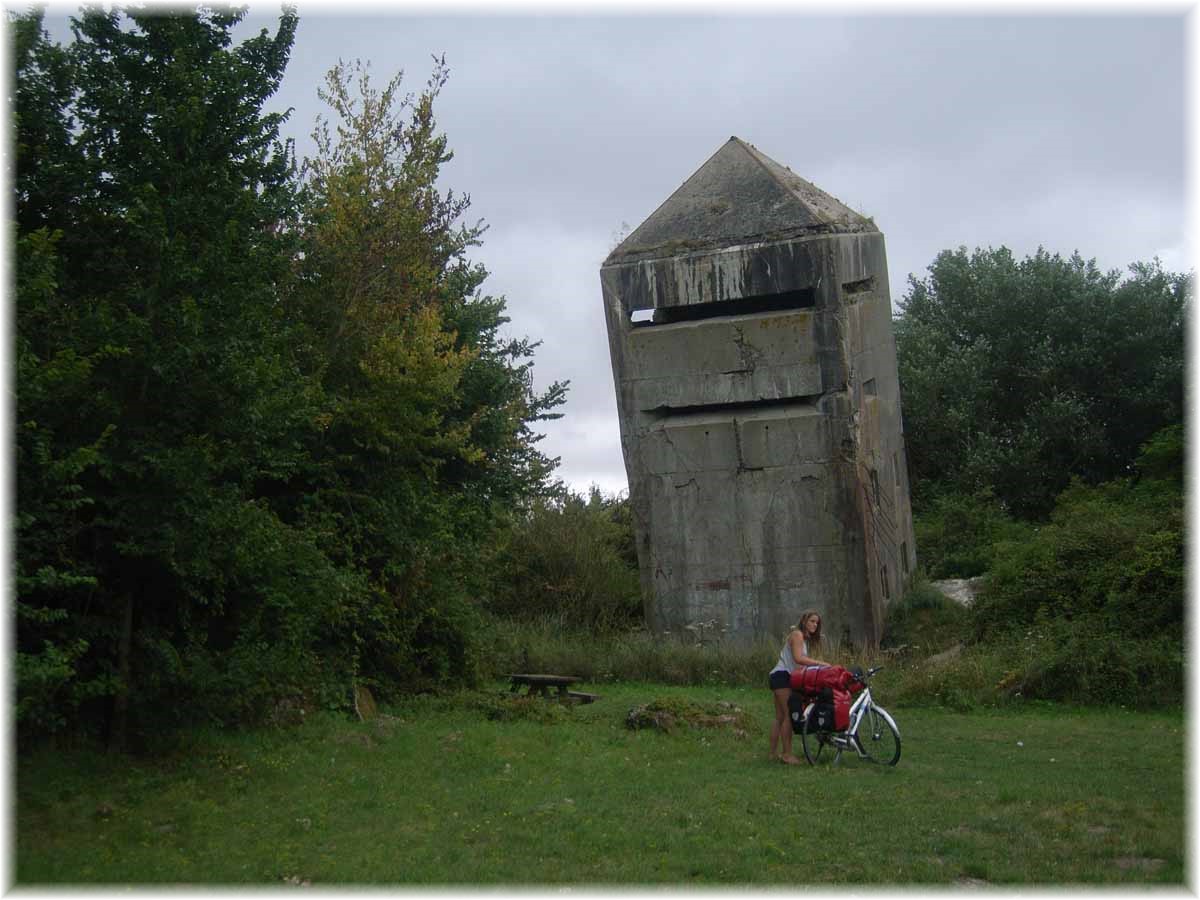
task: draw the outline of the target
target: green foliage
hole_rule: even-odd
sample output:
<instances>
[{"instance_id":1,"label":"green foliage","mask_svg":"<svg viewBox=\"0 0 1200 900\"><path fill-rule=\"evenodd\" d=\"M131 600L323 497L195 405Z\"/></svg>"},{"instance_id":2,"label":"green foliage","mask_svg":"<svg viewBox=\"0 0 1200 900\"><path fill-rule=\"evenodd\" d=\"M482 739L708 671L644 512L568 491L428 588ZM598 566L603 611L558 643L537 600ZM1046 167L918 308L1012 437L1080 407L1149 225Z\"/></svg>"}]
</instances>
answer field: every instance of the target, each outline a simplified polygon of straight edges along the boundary
<instances>
[{"instance_id":1,"label":"green foliage","mask_svg":"<svg viewBox=\"0 0 1200 900\"><path fill-rule=\"evenodd\" d=\"M918 578L903 596L887 607L883 632L880 643L881 648L892 650L904 648L906 652L927 656L950 647L962 639L969 621L967 609L957 602L949 598L923 578Z\"/></svg>"},{"instance_id":2,"label":"green foliage","mask_svg":"<svg viewBox=\"0 0 1200 900\"><path fill-rule=\"evenodd\" d=\"M497 618L486 626L491 648L482 674L489 678L516 671L556 672L575 675L585 680L608 683L626 681L676 685L765 685L766 675L778 657L779 643L761 642L747 647L718 640L699 640L692 632L658 637L639 627L626 630L598 630L576 626L558 616L538 619Z\"/></svg>"},{"instance_id":3,"label":"green foliage","mask_svg":"<svg viewBox=\"0 0 1200 900\"><path fill-rule=\"evenodd\" d=\"M620 630L641 621L642 603L628 502L618 498L606 498L595 488L587 499L569 492L536 503L514 526L497 560L499 574L491 607L494 612L525 620L555 617L574 626L603 630Z\"/></svg>"},{"instance_id":4,"label":"green foliage","mask_svg":"<svg viewBox=\"0 0 1200 900\"><path fill-rule=\"evenodd\" d=\"M243 14L205 9L161 15L94 8L73 19L76 41L66 50L48 43L38 13L15 17L17 108L17 470L19 484L17 534L19 728L23 734L68 722L75 729L106 728L119 744L129 728L158 727L189 699L180 658L252 612L278 586L260 582L233 557L218 561L194 551L201 547L236 545L242 534L217 528L221 515L255 502L255 483L290 465L288 416L303 388L285 354L288 334L279 328L276 286L288 271L291 249L272 227L293 205L289 155L277 139L282 116L261 114L261 104L278 87L294 33L295 16L285 11L276 35L261 34L233 47L229 34ZM44 678L30 679L39 653L61 682L50 696ZM255 638L271 644L280 636L268 628ZM55 610L56 616L28 615L29 610Z\"/></svg>"},{"instance_id":5,"label":"green foliage","mask_svg":"<svg viewBox=\"0 0 1200 900\"><path fill-rule=\"evenodd\" d=\"M478 243L484 227L460 225L469 200L438 189L439 170L452 156L433 116L433 104L449 73L439 59L423 91L402 96L400 74L377 91L363 65L334 67L321 92L335 116L336 130L323 120L316 131L317 156L304 162L301 274L293 286L295 306L311 357L305 363L321 394L311 444L313 468L292 485L307 499L299 515L326 536L325 552L362 572L371 589L339 611L333 641L349 646L357 676L383 693L429 688L453 680L474 681L481 642L476 602L493 578L492 549L508 517L539 493L554 463L536 451L529 423L548 417L564 397L565 385L556 384L540 396L530 390L530 343L499 340L505 302L478 293L487 271L469 262L465 253Z\"/></svg>"},{"instance_id":6,"label":"green foliage","mask_svg":"<svg viewBox=\"0 0 1200 900\"><path fill-rule=\"evenodd\" d=\"M1022 662L1000 683L1003 688L1023 697L1084 704L1118 705L1133 709L1179 706L1184 695L1184 653L1178 637L1145 633L1130 636L1103 626L1095 618L1081 622L1056 622L1032 627L1016 658Z\"/></svg>"},{"instance_id":7,"label":"green foliage","mask_svg":"<svg viewBox=\"0 0 1200 900\"><path fill-rule=\"evenodd\" d=\"M964 712L988 708L1028 707L1043 703L1127 709L1180 709L1184 698L1184 654L1179 640L1166 636L1125 637L1108 631L1090 621L1079 624L1056 622L1032 625L1023 631L967 646L945 659L911 657L887 667L887 700L906 707L938 706Z\"/></svg>"},{"instance_id":8,"label":"green foliage","mask_svg":"<svg viewBox=\"0 0 1200 900\"><path fill-rule=\"evenodd\" d=\"M1127 276L1101 272L1077 255L1067 259L1041 251L1018 262L1007 249L960 250L940 253L925 280L912 280L895 328L914 496L914 525L922 563L933 578L986 576L986 583L964 623L963 637L974 645L936 667L915 666L906 676L905 697L923 697L962 707L1034 698L1087 703L1179 703L1182 685L1183 565L1183 331L1191 295L1191 276L1165 272L1157 261L1132 265ZM891 641L912 642L934 622L915 623L903 605L890 614Z\"/></svg>"},{"instance_id":9,"label":"green foliage","mask_svg":"<svg viewBox=\"0 0 1200 900\"><path fill-rule=\"evenodd\" d=\"M652 728L669 734L682 726L692 728L729 728L742 735L761 730L759 723L750 717L742 708L728 701L705 703L679 696L659 696L630 710L625 721L626 727L633 729Z\"/></svg>"},{"instance_id":10,"label":"green foliage","mask_svg":"<svg viewBox=\"0 0 1200 900\"><path fill-rule=\"evenodd\" d=\"M1124 704L1130 707L1179 705L1183 696L1184 547L1183 542L1183 429L1174 425L1154 436L1137 459L1135 476L1091 487L1076 482L1061 495L1047 525L1014 531L991 547L992 565L970 610L953 610L929 585L921 583L888 610L883 646L907 649L897 694L904 703L938 703L960 709L1033 700L1050 700L1086 704ZM968 645L958 654L936 662L924 660L931 652L947 649L959 641Z\"/></svg>"},{"instance_id":11,"label":"green foliage","mask_svg":"<svg viewBox=\"0 0 1200 900\"><path fill-rule=\"evenodd\" d=\"M1133 264L1127 277L1101 272L1077 254L1068 259L1041 251L1018 262L1004 247L967 253L965 247L939 254L924 280L911 279L895 328L908 451L917 501L946 490L968 496L989 489L1004 508L1021 518L1043 517L1073 475L1092 485L1128 474L1140 446L1162 427L1183 420L1184 326L1191 293L1191 276L1165 272L1157 261Z\"/></svg>"},{"instance_id":12,"label":"green foliage","mask_svg":"<svg viewBox=\"0 0 1200 900\"><path fill-rule=\"evenodd\" d=\"M549 725L560 724L570 719L574 706L526 694L517 695L500 693L479 693L472 696L467 704L468 708L475 709L488 720L509 722L518 721L529 721Z\"/></svg>"},{"instance_id":13,"label":"green foliage","mask_svg":"<svg viewBox=\"0 0 1200 900\"><path fill-rule=\"evenodd\" d=\"M451 158L432 108L448 72L440 60L424 92L401 97L398 77L377 93L362 70L334 69L324 92L339 125L318 135L318 154L300 172L278 133L286 115L262 112L283 77L297 26L295 10L284 8L276 32L232 40L245 10L88 7L72 20L76 40L65 49L49 42L39 13L10 17L14 39L16 268L17 706L21 739L62 730L147 740L191 720L238 724L271 717L281 702L320 707L346 705L352 680L373 686L382 697L475 678L483 650L478 604L493 578L494 545L510 518L540 494L555 463L537 451L531 423L554 415L566 385L535 395L530 388L533 344L499 339L505 301L479 293L487 273L465 257L484 229L459 223L468 201L436 187L441 165Z\"/></svg>"},{"instance_id":14,"label":"green foliage","mask_svg":"<svg viewBox=\"0 0 1200 900\"><path fill-rule=\"evenodd\" d=\"M1125 641L1150 634L1182 640L1184 605L1184 509L1181 429L1174 427L1157 436L1137 462L1142 477L1122 479L1094 487L1075 482L1060 497L1049 522L1025 540L1001 545L986 588L972 612L978 639L1049 621L1094 626Z\"/></svg>"},{"instance_id":15,"label":"green foliage","mask_svg":"<svg viewBox=\"0 0 1200 900\"><path fill-rule=\"evenodd\" d=\"M970 495L945 492L932 497L915 510L913 517L914 530L922 564L932 579L970 578L985 574L993 565L997 545L1005 541L1019 540L1032 526L1017 521L1010 517L988 488Z\"/></svg>"},{"instance_id":16,"label":"green foliage","mask_svg":"<svg viewBox=\"0 0 1200 900\"><path fill-rule=\"evenodd\" d=\"M1011 678L1014 662L1007 649L978 646L966 648L949 659L930 662L927 658L910 658L904 662L891 664L883 676L887 708L939 707L963 713L991 708L1022 705L1024 699L1007 689L1006 678Z\"/></svg>"}]
</instances>

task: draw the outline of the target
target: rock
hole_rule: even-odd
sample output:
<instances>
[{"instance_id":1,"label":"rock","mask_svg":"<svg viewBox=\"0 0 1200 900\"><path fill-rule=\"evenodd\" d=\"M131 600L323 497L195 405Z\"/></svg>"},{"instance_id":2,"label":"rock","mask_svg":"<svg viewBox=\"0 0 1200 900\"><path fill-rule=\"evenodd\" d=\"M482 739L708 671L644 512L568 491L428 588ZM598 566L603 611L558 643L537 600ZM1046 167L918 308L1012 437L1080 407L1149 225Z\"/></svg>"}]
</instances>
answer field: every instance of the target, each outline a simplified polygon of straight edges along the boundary
<instances>
[{"instance_id":1,"label":"rock","mask_svg":"<svg viewBox=\"0 0 1200 900\"><path fill-rule=\"evenodd\" d=\"M956 878L954 883L956 887L966 888L971 889L987 887L988 883L986 880L964 875Z\"/></svg>"},{"instance_id":2,"label":"rock","mask_svg":"<svg viewBox=\"0 0 1200 900\"><path fill-rule=\"evenodd\" d=\"M967 579L950 579L930 582L931 586L949 598L966 607L970 607L973 603L976 596L981 589L986 579L985 575Z\"/></svg>"}]
</instances>

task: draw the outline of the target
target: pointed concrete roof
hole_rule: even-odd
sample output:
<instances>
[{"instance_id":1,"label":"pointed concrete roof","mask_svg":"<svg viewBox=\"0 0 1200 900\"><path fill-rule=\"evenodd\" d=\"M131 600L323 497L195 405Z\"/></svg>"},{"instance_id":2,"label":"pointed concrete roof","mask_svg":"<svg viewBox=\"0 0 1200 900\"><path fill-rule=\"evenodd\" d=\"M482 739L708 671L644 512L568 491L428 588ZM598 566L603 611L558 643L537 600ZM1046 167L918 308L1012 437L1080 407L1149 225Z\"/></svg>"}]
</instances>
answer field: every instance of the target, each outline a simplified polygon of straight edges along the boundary
<instances>
[{"instance_id":1,"label":"pointed concrete roof","mask_svg":"<svg viewBox=\"0 0 1200 900\"><path fill-rule=\"evenodd\" d=\"M782 240L822 233L876 232L876 225L734 135L691 176L607 257L605 265L721 248L744 243Z\"/></svg>"}]
</instances>

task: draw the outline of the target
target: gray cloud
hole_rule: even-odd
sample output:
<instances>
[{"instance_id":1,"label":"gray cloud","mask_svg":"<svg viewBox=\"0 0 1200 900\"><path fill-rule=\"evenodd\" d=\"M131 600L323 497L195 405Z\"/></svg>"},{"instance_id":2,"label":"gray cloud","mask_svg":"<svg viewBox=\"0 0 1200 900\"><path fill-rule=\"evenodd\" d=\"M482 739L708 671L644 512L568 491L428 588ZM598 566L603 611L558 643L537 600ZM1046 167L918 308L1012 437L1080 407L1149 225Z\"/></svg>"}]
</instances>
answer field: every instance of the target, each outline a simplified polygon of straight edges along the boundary
<instances>
[{"instance_id":1,"label":"gray cloud","mask_svg":"<svg viewBox=\"0 0 1200 900\"><path fill-rule=\"evenodd\" d=\"M886 234L894 303L901 298L908 274L920 275L943 248L1006 245L1022 255L1042 245L1055 252L1079 251L1109 269L1160 254L1172 269L1186 268L1184 127L1185 21L1181 15L962 16L920 15L573 16L350 14L303 11L290 69L275 106L295 108L288 129L303 154L319 107L315 89L338 58L370 60L380 82L403 67L408 88L419 91L430 70L430 54L445 54L453 72L436 111L457 157L444 169L444 185L473 196L473 212L492 226L474 256L493 272L484 290L508 297L512 334L538 338L536 384L569 377L573 384L563 420L547 424L544 449L563 458L561 475L581 491L592 481L611 491L624 483L597 271L622 225L637 226L733 133L876 221ZM269 26L277 12L255 4L248 27Z\"/></svg>"}]
</instances>

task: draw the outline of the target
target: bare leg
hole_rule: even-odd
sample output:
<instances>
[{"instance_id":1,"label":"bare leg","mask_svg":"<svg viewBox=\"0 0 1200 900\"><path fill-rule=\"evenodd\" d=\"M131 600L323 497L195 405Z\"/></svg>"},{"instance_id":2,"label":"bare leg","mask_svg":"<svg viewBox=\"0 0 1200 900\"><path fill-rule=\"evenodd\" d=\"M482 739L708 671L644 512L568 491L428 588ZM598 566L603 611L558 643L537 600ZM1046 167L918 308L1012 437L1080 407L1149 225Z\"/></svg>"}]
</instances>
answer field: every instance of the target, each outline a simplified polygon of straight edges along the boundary
<instances>
[{"instance_id":1,"label":"bare leg","mask_svg":"<svg viewBox=\"0 0 1200 900\"><path fill-rule=\"evenodd\" d=\"M781 753L778 758L783 762L789 764L799 764L800 760L792 754L792 729L789 717L788 702L791 695L791 688L781 688L773 691L776 715L771 734L771 751L773 759L777 739L781 748Z\"/></svg>"}]
</instances>

